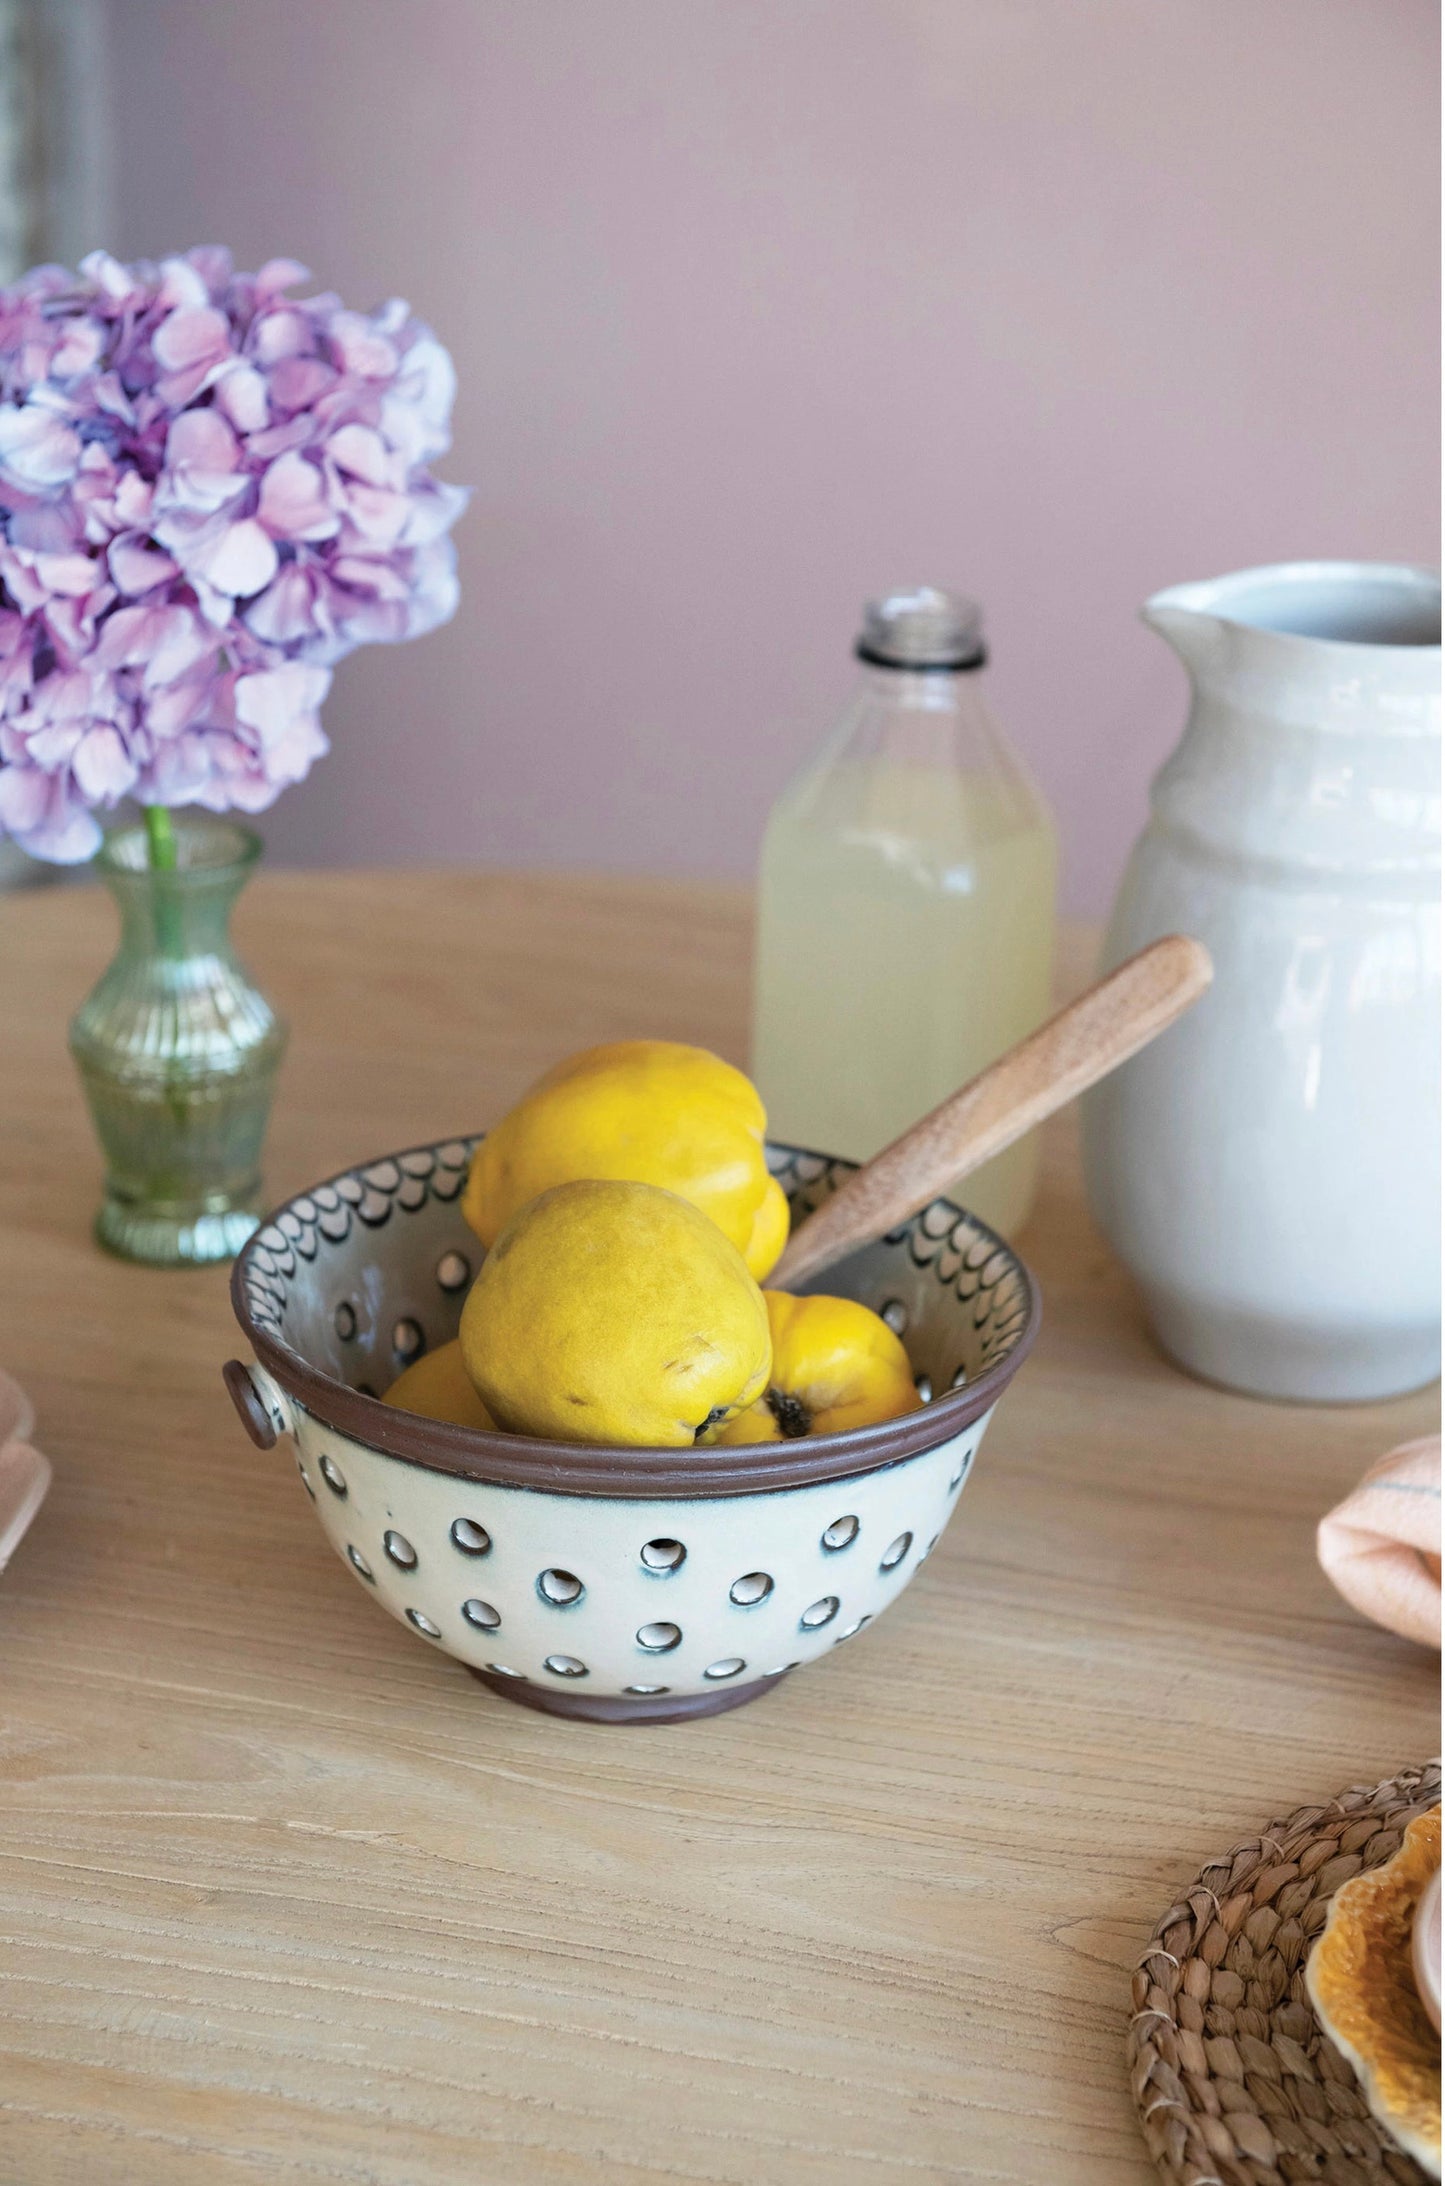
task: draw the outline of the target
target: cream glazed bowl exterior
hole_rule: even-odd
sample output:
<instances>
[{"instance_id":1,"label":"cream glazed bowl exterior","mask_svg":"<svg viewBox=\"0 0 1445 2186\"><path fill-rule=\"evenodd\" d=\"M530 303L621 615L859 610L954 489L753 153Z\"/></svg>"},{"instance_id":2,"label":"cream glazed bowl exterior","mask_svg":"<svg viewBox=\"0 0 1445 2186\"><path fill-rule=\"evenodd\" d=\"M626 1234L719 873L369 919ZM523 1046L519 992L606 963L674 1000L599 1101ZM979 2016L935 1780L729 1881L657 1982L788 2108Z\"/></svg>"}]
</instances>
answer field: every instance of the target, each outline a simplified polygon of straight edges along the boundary
<instances>
[{"instance_id":1,"label":"cream glazed bowl exterior","mask_svg":"<svg viewBox=\"0 0 1445 2186\"><path fill-rule=\"evenodd\" d=\"M856 1432L759 1446L640 1450L481 1433L416 1417L379 1402L380 1392L424 1351L452 1338L482 1250L457 1209L475 1139L456 1139L382 1158L311 1189L278 1210L245 1247L233 1271L232 1300L256 1359L228 1364L225 1377L246 1428L263 1448L291 1434L303 1483L337 1555L390 1615L508 1698L551 1712L604 1721L667 1721L737 1706L864 1629L895 1599L931 1552L954 1509L999 1396L1023 1360L1038 1327L1037 1291L1024 1265L997 1234L952 1202L937 1200L909 1224L836 1266L814 1287L861 1300L883 1314L907 1345L925 1406L908 1417ZM775 1145L768 1156L798 1220L852 1165Z\"/></svg>"}]
</instances>

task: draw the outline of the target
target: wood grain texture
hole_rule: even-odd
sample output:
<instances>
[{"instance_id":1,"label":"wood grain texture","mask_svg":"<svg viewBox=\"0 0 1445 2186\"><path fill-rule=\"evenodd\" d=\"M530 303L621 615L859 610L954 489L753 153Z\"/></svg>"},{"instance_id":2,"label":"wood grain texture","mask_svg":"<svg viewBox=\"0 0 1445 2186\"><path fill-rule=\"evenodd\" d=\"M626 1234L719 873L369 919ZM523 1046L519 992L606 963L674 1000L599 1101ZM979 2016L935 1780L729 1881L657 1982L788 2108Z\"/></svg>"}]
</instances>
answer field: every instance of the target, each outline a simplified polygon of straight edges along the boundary
<instances>
[{"instance_id":1,"label":"wood grain texture","mask_svg":"<svg viewBox=\"0 0 1445 2186\"><path fill-rule=\"evenodd\" d=\"M1140 1051L1198 1000L1213 979L1208 951L1193 938L1169 934L1120 964L874 1156L795 1230L770 1278L770 1287L788 1289L907 1221L933 1199L957 1195L960 1182Z\"/></svg>"},{"instance_id":2,"label":"wood grain texture","mask_svg":"<svg viewBox=\"0 0 1445 2186\"><path fill-rule=\"evenodd\" d=\"M1432 1396L1371 1409L1308 1410L1253 1402L1192 1383L1159 1358L1081 1206L1069 1118L1049 1130L1042 1209L1023 1243L1046 1300L1040 1346L1001 1407L955 1522L899 1605L858 1641L737 1715L656 1731L574 1726L504 1704L379 1614L323 1542L285 1445L262 1456L243 1437L218 1374L234 1345L223 1270L153 1274L104 1259L89 1243L97 1161L64 1047L65 1019L109 952L109 908L88 888L0 903L0 1358L33 1395L56 1487L0 1583L0 2178L17 2186L613 2186L817 2186L981 2180L1029 2186L1143 2186L1149 2177L1121 2061L1132 1965L1162 1911L1205 1858L1280 1811L1433 1750L1436 1663L1354 1617L1315 1568L1313 1524L1379 1450L1432 1422ZM746 911L731 894L615 881L376 873L263 878L240 916L247 958L293 1022L268 1164L276 1197L351 1159L486 1122L545 1064L583 1042L649 1033L709 1043L745 1061Z\"/></svg>"}]
</instances>

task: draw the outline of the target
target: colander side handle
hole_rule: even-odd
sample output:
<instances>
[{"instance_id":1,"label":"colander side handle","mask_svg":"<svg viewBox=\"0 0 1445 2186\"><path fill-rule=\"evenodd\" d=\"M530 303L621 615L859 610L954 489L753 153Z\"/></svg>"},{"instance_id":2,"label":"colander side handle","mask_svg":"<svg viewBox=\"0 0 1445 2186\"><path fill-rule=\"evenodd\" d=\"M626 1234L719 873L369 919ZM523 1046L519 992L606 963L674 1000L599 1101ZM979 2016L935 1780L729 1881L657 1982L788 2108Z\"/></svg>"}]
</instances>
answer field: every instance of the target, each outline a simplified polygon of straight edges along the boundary
<instances>
[{"instance_id":1,"label":"colander side handle","mask_svg":"<svg viewBox=\"0 0 1445 2186\"><path fill-rule=\"evenodd\" d=\"M269 1376L253 1363L249 1365L234 1357L222 1368L222 1377L243 1426L255 1445L262 1450L273 1449L282 1433L294 1431L289 1407L283 1394Z\"/></svg>"}]
</instances>

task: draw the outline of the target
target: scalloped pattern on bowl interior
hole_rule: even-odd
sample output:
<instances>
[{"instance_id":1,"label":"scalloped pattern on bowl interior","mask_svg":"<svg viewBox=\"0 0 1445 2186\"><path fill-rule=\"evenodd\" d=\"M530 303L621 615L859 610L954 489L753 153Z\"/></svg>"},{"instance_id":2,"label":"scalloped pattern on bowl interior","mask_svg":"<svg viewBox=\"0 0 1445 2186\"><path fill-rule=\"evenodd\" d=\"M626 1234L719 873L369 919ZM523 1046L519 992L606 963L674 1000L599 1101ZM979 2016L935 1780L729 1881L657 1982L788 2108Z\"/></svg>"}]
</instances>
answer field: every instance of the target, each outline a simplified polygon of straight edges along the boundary
<instances>
[{"instance_id":1,"label":"scalloped pattern on bowl interior","mask_svg":"<svg viewBox=\"0 0 1445 2186\"><path fill-rule=\"evenodd\" d=\"M378 1397L414 1358L455 1336L465 1293L480 1264L481 1248L457 1207L477 1137L452 1139L366 1164L296 1197L271 1216L242 1254L237 1269L251 1316L260 1330L347 1387ZM900 1230L840 1263L816 1287L859 1299L881 1313L905 1341L922 1389L933 1399L979 1378L1019 1342L1029 1321L1027 1278L1009 1248L985 1225L950 1201L937 1200ZM787 1146L769 1146L769 1165L789 1197L795 1223L830 1193L855 1165Z\"/></svg>"}]
</instances>

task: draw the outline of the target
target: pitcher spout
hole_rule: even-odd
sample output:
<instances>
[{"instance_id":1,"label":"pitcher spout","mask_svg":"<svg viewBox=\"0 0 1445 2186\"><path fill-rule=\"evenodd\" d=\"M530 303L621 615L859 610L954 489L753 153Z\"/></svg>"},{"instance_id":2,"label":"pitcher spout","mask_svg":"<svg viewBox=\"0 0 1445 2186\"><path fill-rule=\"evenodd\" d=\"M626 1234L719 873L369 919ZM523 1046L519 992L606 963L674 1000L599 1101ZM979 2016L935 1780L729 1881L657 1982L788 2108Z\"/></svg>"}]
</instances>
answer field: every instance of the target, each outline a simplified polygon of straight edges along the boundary
<instances>
[{"instance_id":1,"label":"pitcher spout","mask_svg":"<svg viewBox=\"0 0 1445 2186\"><path fill-rule=\"evenodd\" d=\"M1178 584L1155 593L1141 608L1141 619L1171 646L1194 678L1203 674L1222 631L1224 620L1213 598L1217 587L1209 581Z\"/></svg>"},{"instance_id":2,"label":"pitcher spout","mask_svg":"<svg viewBox=\"0 0 1445 2186\"><path fill-rule=\"evenodd\" d=\"M1353 668L1418 680L1439 667L1441 581L1436 571L1402 565L1302 562L1242 570L1216 579L1175 585L1155 594L1144 606L1142 619L1166 639L1197 677L1227 630L1239 642L1270 649L1270 658L1295 660L1349 657Z\"/></svg>"}]
</instances>

